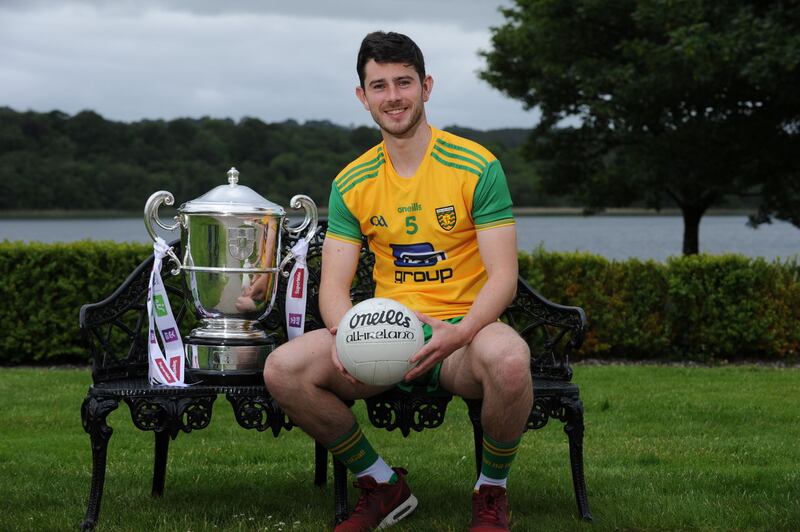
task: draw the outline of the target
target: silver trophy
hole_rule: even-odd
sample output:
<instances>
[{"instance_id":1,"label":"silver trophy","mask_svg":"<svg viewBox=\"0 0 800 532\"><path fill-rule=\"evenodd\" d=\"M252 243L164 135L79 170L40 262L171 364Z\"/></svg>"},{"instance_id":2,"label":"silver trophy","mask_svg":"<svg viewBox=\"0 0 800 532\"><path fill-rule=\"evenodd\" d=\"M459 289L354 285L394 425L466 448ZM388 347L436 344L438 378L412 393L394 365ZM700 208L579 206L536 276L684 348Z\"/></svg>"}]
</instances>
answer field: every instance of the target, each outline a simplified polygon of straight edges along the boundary
<instances>
[{"instance_id":1,"label":"silver trophy","mask_svg":"<svg viewBox=\"0 0 800 532\"><path fill-rule=\"evenodd\" d=\"M260 380L266 357L275 347L275 336L261 327L258 321L264 319L273 308L280 274L294 257L291 252L281 260L281 238L283 231L298 236L305 232L305 240L310 241L316 232L318 218L316 204L306 195L295 195L289 205L295 209L304 208L305 218L299 225L289 226L284 209L266 199L248 187L238 184L238 171L232 167L228 172L228 185L220 185L198 198L180 205L173 225L164 225L157 214L161 204L172 205L175 199L169 191L159 191L150 196L144 208L145 227L153 240L157 238L155 225L171 232L179 228L183 255L180 259L170 248L168 254L175 267L173 276L183 271L190 304L201 324L185 338L186 375L209 382L240 377L244 380Z\"/></svg>"}]
</instances>

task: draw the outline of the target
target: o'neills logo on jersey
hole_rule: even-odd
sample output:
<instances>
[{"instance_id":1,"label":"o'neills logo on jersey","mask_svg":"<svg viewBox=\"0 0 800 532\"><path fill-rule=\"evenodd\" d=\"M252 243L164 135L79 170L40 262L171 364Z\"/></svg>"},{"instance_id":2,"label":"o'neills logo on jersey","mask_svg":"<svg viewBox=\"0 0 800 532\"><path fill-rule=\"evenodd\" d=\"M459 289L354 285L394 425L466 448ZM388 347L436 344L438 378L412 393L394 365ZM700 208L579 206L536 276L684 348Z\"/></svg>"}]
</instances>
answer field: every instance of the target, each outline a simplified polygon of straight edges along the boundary
<instances>
[{"instance_id":1,"label":"o'neills logo on jersey","mask_svg":"<svg viewBox=\"0 0 800 532\"><path fill-rule=\"evenodd\" d=\"M305 285L304 280L305 269L300 268L296 271L292 281L292 285L291 298L302 298L303 294L304 286Z\"/></svg>"},{"instance_id":2,"label":"o'neills logo on jersey","mask_svg":"<svg viewBox=\"0 0 800 532\"><path fill-rule=\"evenodd\" d=\"M406 206L401 206L397 208L397 213L404 213L417 212L422 210L422 204L415 202L410 205Z\"/></svg>"},{"instance_id":3,"label":"o'neills logo on jersey","mask_svg":"<svg viewBox=\"0 0 800 532\"><path fill-rule=\"evenodd\" d=\"M411 322L410 317L403 312L391 309L377 312L354 314L349 321L350 328L354 329L358 327L385 324L397 325L408 328Z\"/></svg>"}]
</instances>

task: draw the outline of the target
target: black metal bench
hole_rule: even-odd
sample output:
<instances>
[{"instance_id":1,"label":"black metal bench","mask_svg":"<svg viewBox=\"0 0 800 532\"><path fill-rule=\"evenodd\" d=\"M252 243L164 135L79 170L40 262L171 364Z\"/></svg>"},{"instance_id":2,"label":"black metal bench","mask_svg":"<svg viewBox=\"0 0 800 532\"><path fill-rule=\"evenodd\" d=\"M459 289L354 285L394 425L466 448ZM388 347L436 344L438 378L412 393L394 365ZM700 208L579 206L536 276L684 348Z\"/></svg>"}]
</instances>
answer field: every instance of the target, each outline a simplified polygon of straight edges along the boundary
<instances>
[{"instance_id":1,"label":"black metal bench","mask_svg":"<svg viewBox=\"0 0 800 532\"><path fill-rule=\"evenodd\" d=\"M93 466L88 506L82 528L91 529L97 523L104 486L108 443L113 431L105 419L123 401L128 405L134 425L141 430L155 432L155 449L152 494L160 497L164 490L169 442L181 432L203 429L209 425L215 399L223 393L231 404L237 421L243 428L264 431L268 429L277 437L283 429L290 430L294 425L276 404L262 383L196 384L185 389L149 385L147 378L147 310L145 304L152 261L151 257L138 266L114 293L103 301L82 306L80 313L80 327L93 361L93 380L81 409L82 424L91 441ZM539 295L520 277L516 297L502 317L530 343L532 357L531 370L534 380L534 402L527 429L540 429L552 418L562 421L568 438L573 483L579 514L585 520L591 520L583 468L583 408L578 387L572 381L569 354L581 346L588 323L582 309L554 304ZM392 390L366 400L370 422L377 427L399 431L404 435L441 425L451 396L427 396L423 390L408 392ZM321 249L326 227L325 222L309 247L309 285L306 330L312 330L323 326L317 302ZM173 277L168 272L171 266L166 264L162 274L178 324L187 333L193 320L185 301L181 276ZM355 302L372 296L374 286L371 275L374 257L364 248L351 292ZM335 520L339 521L347 517L347 470L334 459ZM283 303L286 280L281 276L275 307L262 325L285 339ZM482 441L479 400L466 400L474 435L476 467L480 471ZM315 455L315 485L326 485L328 456L326 449L317 443ZM294 243L287 238L282 244L286 253Z\"/></svg>"}]
</instances>

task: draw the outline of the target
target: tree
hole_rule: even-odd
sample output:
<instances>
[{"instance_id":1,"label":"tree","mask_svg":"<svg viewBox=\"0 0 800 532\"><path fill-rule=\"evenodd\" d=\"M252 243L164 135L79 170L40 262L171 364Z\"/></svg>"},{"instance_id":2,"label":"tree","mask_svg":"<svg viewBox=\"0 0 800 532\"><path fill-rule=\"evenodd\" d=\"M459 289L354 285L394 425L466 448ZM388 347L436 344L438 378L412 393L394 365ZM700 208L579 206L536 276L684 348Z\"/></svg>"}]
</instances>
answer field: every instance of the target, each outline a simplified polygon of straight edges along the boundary
<instances>
[{"instance_id":1,"label":"tree","mask_svg":"<svg viewBox=\"0 0 800 532\"><path fill-rule=\"evenodd\" d=\"M480 77L529 108L538 107L543 114L529 141L527 155L537 163L546 191L572 194L590 208L627 205L637 200L658 209L669 201L680 207L684 220L684 254L698 253L700 220L709 207L720 204L727 195L762 194L761 220L780 210L769 204L767 191L776 196L797 176L800 121L800 3L794 1L690 0L515 0L515 7L502 10L507 22L492 31L492 50L482 53L488 63Z\"/></svg>"}]
</instances>

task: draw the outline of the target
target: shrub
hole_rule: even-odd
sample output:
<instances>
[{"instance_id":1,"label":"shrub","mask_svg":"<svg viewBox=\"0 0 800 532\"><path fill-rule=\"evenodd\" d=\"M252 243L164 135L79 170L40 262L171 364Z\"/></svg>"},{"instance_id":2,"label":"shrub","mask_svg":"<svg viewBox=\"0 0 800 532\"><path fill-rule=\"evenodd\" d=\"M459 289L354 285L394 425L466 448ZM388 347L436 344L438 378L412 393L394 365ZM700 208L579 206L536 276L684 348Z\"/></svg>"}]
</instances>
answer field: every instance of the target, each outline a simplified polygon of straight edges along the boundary
<instances>
[{"instance_id":1,"label":"shrub","mask_svg":"<svg viewBox=\"0 0 800 532\"><path fill-rule=\"evenodd\" d=\"M519 254L520 273L543 295L557 303L584 307L591 325L579 357L609 358L721 360L742 358L781 359L797 356L800 346L800 266L795 262L770 262L733 255L676 257L664 263L637 260L611 261L592 254L548 252L541 249ZM67 244L0 242L0 297L4 303L0 312L3 333L0 337L0 364L37 363L86 363L88 355L79 334L78 313L81 305L106 299L153 249L147 244L84 241Z\"/></svg>"},{"instance_id":2,"label":"shrub","mask_svg":"<svg viewBox=\"0 0 800 532\"><path fill-rule=\"evenodd\" d=\"M677 355L688 355L693 350L708 358L729 357L783 357L797 351L798 333L796 329L798 304L796 268L791 264L771 264L762 259L749 259L740 255L682 257L669 260L667 271L668 299L670 304L666 318L668 336Z\"/></svg>"},{"instance_id":3,"label":"shrub","mask_svg":"<svg viewBox=\"0 0 800 532\"><path fill-rule=\"evenodd\" d=\"M3 325L3 333L0 337L0 363L41 363L88 362L87 353L81 342L78 320L80 306L87 303L99 301L110 295L135 267L152 252L152 246L143 244L85 241L81 242L52 244L9 242L0 242L0 298L3 302L0 312L0 321Z\"/></svg>"},{"instance_id":4,"label":"shrub","mask_svg":"<svg viewBox=\"0 0 800 532\"><path fill-rule=\"evenodd\" d=\"M796 326L800 317L800 269L796 262L772 262L735 255L672 257L666 264L635 259L612 261L584 253L546 252L539 249L528 255L520 253L520 271L533 286L549 299L563 304L581 306L586 311L591 327L581 352L582 356L609 357L691 359L698 360L750 358L779 359L797 355L800 344L800 331Z\"/></svg>"}]
</instances>

